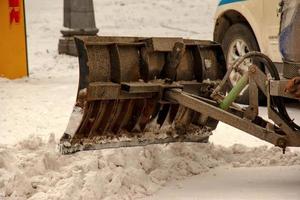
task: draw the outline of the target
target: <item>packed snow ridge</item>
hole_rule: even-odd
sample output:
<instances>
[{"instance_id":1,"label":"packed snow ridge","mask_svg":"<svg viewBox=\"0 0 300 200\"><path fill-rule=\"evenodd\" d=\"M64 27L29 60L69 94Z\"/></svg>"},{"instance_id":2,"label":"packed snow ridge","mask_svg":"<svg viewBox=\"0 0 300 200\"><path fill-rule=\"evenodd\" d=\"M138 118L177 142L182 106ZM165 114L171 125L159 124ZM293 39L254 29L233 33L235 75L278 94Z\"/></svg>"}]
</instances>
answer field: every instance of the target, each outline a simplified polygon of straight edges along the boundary
<instances>
[{"instance_id":1,"label":"packed snow ridge","mask_svg":"<svg viewBox=\"0 0 300 200\"><path fill-rule=\"evenodd\" d=\"M48 142L43 142L40 137L33 136L26 140L20 142L13 148L4 146L0 147L0 199L15 200L21 200L25 199L36 200L56 200L125 199L137 199L153 194L161 188L167 183L173 180L179 180L189 176L198 175L220 166L237 167L276 166L300 165L300 154L288 150L286 154L282 154L282 150L278 148L269 148L265 146L252 148L241 145L237 145L227 148L210 144L200 144L188 143L184 144L152 145L144 147L115 149L98 151L81 152L71 155L61 155L57 150L57 145L55 141L54 135L51 135Z\"/></svg>"}]
</instances>

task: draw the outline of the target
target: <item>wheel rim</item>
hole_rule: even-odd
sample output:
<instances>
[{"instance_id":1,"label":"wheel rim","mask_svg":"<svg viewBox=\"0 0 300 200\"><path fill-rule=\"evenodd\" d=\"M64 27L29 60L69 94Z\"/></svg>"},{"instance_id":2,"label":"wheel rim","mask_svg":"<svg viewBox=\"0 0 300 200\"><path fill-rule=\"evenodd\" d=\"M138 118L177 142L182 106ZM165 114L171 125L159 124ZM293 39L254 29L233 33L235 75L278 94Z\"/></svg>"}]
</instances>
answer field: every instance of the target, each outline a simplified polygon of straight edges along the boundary
<instances>
[{"instance_id":1,"label":"wheel rim","mask_svg":"<svg viewBox=\"0 0 300 200\"><path fill-rule=\"evenodd\" d=\"M248 45L244 40L240 39L236 39L230 44L227 55L227 66L228 68L232 66L234 62L242 56L251 51L250 50ZM244 74L248 69L248 68L252 63L253 62L249 59L247 59L240 65L238 70L233 70L229 77L230 82L232 86L236 85L237 83ZM248 86L244 88L240 95L243 95L246 90L247 90Z\"/></svg>"}]
</instances>

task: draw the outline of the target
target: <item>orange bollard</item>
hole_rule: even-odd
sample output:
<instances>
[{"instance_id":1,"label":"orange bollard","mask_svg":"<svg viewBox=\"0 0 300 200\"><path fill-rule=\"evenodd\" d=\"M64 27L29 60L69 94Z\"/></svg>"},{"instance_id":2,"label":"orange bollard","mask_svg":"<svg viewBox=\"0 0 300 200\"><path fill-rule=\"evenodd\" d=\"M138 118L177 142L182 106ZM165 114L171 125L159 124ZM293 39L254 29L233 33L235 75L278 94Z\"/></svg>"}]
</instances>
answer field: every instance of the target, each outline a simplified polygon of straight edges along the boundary
<instances>
[{"instance_id":1,"label":"orange bollard","mask_svg":"<svg viewBox=\"0 0 300 200\"><path fill-rule=\"evenodd\" d=\"M0 22L1 26L0 37L0 77L6 77L4 78L14 79L23 77L28 76L28 66L27 51L26 36L25 17L24 0L0 0Z\"/></svg>"}]
</instances>

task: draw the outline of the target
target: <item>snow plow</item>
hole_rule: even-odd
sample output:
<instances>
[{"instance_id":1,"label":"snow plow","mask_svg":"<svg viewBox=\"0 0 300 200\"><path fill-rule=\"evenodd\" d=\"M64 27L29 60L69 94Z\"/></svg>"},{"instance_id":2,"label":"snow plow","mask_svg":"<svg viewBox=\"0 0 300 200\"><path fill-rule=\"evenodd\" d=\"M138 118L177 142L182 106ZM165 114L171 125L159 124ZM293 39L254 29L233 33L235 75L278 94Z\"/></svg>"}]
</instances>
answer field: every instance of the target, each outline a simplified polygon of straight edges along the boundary
<instances>
[{"instance_id":1,"label":"snow plow","mask_svg":"<svg viewBox=\"0 0 300 200\"><path fill-rule=\"evenodd\" d=\"M203 115L197 114L192 110L175 102L168 101L163 98L165 91L171 89L196 90L201 87L207 98L219 79L225 75L225 62L220 45L207 41L185 40L181 38L142 38L120 37L96 37L83 37L75 39L79 56L80 68L80 81L77 100L69 126L61 141L63 145L63 152L76 151L80 149L90 149L113 148L123 146L137 146L141 145L184 141L189 142L202 142L207 141L211 129L216 127L217 121ZM212 80L204 84L204 80Z\"/></svg>"},{"instance_id":2,"label":"snow plow","mask_svg":"<svg viewBox=\"0 0 300 200\"><path fill-rule=\"evenodd\" d=\"M270 59L259 52L251 52L240 58L227 70L224 56L220 45L214 42L198 40L188 40L180 38L149 38L127 37L109 37L90 36L75 38L79 58L80 72L80 78L77 99L66 131L60 141L60 149L63 154L73 153L78 151L125 147L139 146L177 142L207 142L212 130L216 128L219 120L284 149L289 146L300 146L300 128L290 117L287 112L283 101L283 97L298 99L293 88L299 88L299 81L281 80L277 71ZM259 89L266 97L268 106L269 121L259 116L258 93ZM249 87L249 106L243 107L233 103L245 87ZM229 92L225 84L233 70L240 72L244 75ZM264 64L270 73L271 79L258 67L250 61L247 71L238 67L251 59L255 59Z\"/></svg>"}]
</instances>

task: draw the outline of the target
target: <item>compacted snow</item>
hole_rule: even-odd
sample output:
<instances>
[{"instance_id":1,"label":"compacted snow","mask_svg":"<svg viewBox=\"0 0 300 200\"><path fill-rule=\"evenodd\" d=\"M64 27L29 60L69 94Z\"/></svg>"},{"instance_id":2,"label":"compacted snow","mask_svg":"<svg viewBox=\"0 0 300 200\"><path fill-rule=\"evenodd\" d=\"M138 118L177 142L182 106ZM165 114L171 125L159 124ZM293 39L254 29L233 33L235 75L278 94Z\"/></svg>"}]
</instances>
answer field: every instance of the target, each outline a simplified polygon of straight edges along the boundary
<instances>
[{"instance_id":1,"label":"compacted snow","mask_svg":"<svg viewBox=\"0 0 300 200\"><path fill-rule=\"evenodd\" d=\"M213 169L206 173L189 178L183 181L174 181L151 197L148 197L143 200L155 200L166 199L170 200L193 199L198 199L219 200L223 199L238 200L249 200L253 199L258 200L280 200L285 199L289 200L293 199L295 200L299 199L300 193L299 186L300 172L299 167L292 166L284 167L262 167L240 168L224 168Z\"/></svg>"},{"instance_id":2,"label":"compacted snow","mask_svg":"<svg viewBox=\"0 0 300 200\"><path fill-rule=\"evenodd\" d=\"M57 142L65 129L75 101L78 77L78 66L76 58L57 54L57 46L62 24L62 0L45 1L35 0L26 0L30 77L12 81L0 78L0 199L62 200L69 199L87 200L100 199L134 199L147 197L147 199L281 199L299 199L300 175L300 154L297 149L289 150L284 156L281 150L221 123L211 139L211 144L182 144L156 145L135 148L84 152L66 156L60 155L57 149ZM213 16L218 0L195 1L185 0L162 0L158 1L140 0L95 0L96 20L101 35L164 36L179 36L200 39L212 39ZM299 119L299 108L293 110L295 118Z\"/></svg>"},{"instance_id":3,"label":"compacted snow","mask_svg":"<svg viewBox=\"0 0 300 200\"><path fill-rule=\"evenodd\" d=\"M78 199L85 199L89 200L98 199L134 199L153 194L170 182L188 177L205 173L217 167L224 167L229 169L243 167L287 166L296 165L300 165L300 157L298 153L289 152L283 156L281 150L276 148L259 147L255 148L248 148L242 145L235 145L229 148L207 144L185 144L155 145L135 148L97 151L91 152L82 152L69 156L61 155L55 151L56 144L52 134L48 141L44 142L38 137L32 136L29 140L24 140L19 143L13 148L0 147L0 197L10 199L24 199L28 198L32 200L51 199L71 200ZM226 183L226 179L218 183L217 189L222 187L222 183ZM204 176L204 180L199 176L199 181L212 180ZM248 176L255 171L250 170ZM203 189L199 186L199 192ZM194 194L186 194L188 197ZM164 195L169 194L171 193L161 193ZM283 168L288 171L290 168ZM296 171L300 171L299 166ZM291 168L294 172L296 168ZM194 193L196 196L200 193ZM210 197L214 197L213 193Z\"/></svg>"}]
</instances>

